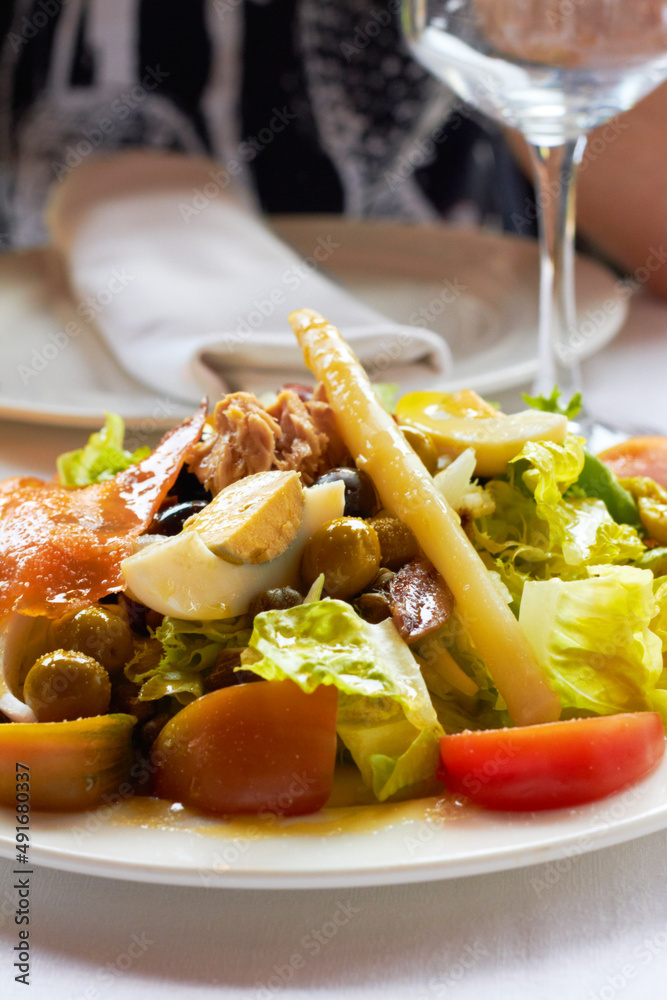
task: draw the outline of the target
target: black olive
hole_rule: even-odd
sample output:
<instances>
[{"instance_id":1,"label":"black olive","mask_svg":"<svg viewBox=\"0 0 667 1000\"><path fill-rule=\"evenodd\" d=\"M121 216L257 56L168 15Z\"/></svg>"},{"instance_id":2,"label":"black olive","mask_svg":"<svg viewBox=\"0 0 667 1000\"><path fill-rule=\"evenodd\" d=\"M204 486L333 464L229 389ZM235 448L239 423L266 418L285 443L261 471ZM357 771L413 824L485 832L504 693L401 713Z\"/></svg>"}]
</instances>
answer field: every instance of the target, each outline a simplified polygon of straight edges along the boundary
<instances>
[{"instance_id":1,"label":"black olive","mask_svg":"<svg viewBox=\"0 0 667 1000\"><path fill-rule=\"evenodd\" d=\"M368 474L354 468L341 467L332 469L322 475L317 479L316 484L339 481L343 481L345 489L345 498L344 517L370 518L380 511L380 503L372 481Z\"/></svg>"},{"instance_id":2,"label":"black olive","mask_svg":"<svg viewBox=\"0 0 667 1000\"><path fill-rule=\"evenodd\" d=\"M211 501L212 495L202 482L201 483L195 474L191 472L184 466L180 471L174 484L170 492L176 496L179 502L190 500L204 500Z\"/></svg>"},{"instance_id":3,"label":"black olive","mask_svg":"<svg viewBox=\"0 0 667 1000\"><path fill-rule=\"evenodd\" d=\"M189 500L178 502L162 509L156 515L150 529L150 533L166 536L173 536L179 534L186 520L207 506L207 500Z\"/></svg>"},{"instance_id":4,"label":"black olive","mask_svg":"<svg viewBox=\"0 0 667 1000\"><path fill-rule=\"evenodd\" d=\"M130 598L125 594L119 594L119 602L120 606L125 609L128 622L132 631L137 634L143 636L148 636L153 631L158 628L162 621L163 616L139 602Z\"/></svg>"}]
</instances>

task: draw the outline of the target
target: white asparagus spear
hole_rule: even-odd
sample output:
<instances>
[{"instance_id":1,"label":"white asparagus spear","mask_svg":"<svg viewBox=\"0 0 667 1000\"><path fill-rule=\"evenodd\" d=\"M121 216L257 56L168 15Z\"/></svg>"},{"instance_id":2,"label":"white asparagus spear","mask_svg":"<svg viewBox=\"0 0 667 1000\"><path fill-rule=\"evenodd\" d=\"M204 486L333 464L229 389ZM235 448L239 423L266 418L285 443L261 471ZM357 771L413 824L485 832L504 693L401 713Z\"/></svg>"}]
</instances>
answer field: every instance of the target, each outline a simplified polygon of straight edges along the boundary
<instances>
[{"instance_id":1,"label":"white asparagus spear","mask_svg":"<svg viewBox=\"0 0 667 1000\"><path fill-rule=\"evenodd\" d=\"M412 529L423 551L446 580L455 597L458 614L483 659L516 724L523 725L557 720L560 713L559 700L548 684L519 625L497 589L486 567L458 523L457 517L392 419L377 399L366 374L337 329L317 313L306 309L293 312L289 319L310 370L324 384L342 436L358 466L370 475L385 507Z\"/></svg>"}]
</instances>

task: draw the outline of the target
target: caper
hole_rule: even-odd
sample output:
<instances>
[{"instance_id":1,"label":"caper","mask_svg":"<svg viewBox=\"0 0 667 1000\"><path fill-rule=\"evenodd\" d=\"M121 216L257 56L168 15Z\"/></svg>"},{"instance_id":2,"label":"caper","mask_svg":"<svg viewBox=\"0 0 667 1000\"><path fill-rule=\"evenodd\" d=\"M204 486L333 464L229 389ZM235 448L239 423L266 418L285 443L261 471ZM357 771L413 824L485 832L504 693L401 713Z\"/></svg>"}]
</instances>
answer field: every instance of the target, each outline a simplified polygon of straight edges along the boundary
<instances>
[{"instance_id":1,"label":"caper","mask_svg":"<svg viewBox=\"0 0 667 1000\"><path fill-rule=\"evenodd\" d=\"M257 596L251 601L248 614L252 617L265 611L286 609L303 603L303 597L298 591L291 587L287 587L275 588L265 591Z\"/></svg>"},{"instance_id":2,"label":"caper","mask_svg":"<svg viewBox=\"0 0 667 1000\"><path fill-rule=\"evenodd\" d=\"M368 522L358 518L341 517L328 522L318 529L309 540L304 551L301 567L302 576L309 587L322 572L325 578L324 589L333 597L344 599L360 592L375 578L380 564L381 550L376 532Z\"/></svg>"},{"instance_id":3,"label":"caper","mask_svg":"<svg viewBox=\"0 0 667 1000\"><path fill-rule=\"evenodd\" d=\"M156 534L169 537L177 535L182 531L185 521L206 507L209 502L204 499L195 499L184 501L180 501L164 508L156 514L149 530L149 534Z\"/></svg>"},{"instance_id":4,"label":"caper","mask_svg":"<svg viewBox=\"0 0 667 1000\"><path fill-rule=\"evenodd\" d=\"M142 701L139 697L140 687L132 682L124 679L121 674L121 678L115 678L113 683L110 707L112 712L117 712L135 716L139 722L144 722L156 715L157 709L156 701Z\"/></svg>"},{"instance_id":5,"label":"caper","mask_svg":"<svg viewBox=\"0 0 667 1000\"><path fill-rule=\"evenodd\" d=\"M381 562L383 566L391 570L396 570L417 556L419 552L418 544L413 532L401 521L383 510L368 522L373 526L378 537L381 551Z\"/></svg>"},{"instance_id":6,"label":"caper","mask_svg":"<svg viewBox=\"0 0 667 1000\"><path fill-rule=\"evenodd\" d=\"M372 624L377 624L391 617L391 608L388 595L383 593L370 591L362 593L356 601L356 606L359 613L364 620Z\"/></svg>"},{"instance_id":7,"label":"caper","mask_svg":"<svg viewBox=\"0 0 667 1000\"><path fill-rule=\"evenodd\" d=\"M332 469L317 478L316 484L340 481L344 482L345 494L344 516L348 517L369 518L379 511L380 505L373 483L369 475L360 469L342 467Z\"/></svg>"},{"instance_id":8,"label":"caper","mask_svg":"<svg viewBox=\"0 0 667 1000\"><path fill-rule=\"evenodd\" d=\"M134 652L132 633L127 619L122 613L99 605L94 605L62 619L55 624L53 632L54 642L58 647L82 653L95 659L112 675L121 671L124 666L132 657Z\"/></svg>"},{"instance_id":9,"label":"caper","mask_svg":"<svg viewBox=\"0 0 667 1000\"><path fill-rule=\"evenodd\" d=\"M108 710L111 694L111 683L108 673L100 663L81 652L61 649L45 654L38 658L27 674L24 686L24 700L35 714L39 722L55 722L102 715Z\"/></svg>"},{"instance_id":10,"label":"caper","mask_svg":"<svg viewBox=\"0 0 667 1000\"><path fill-rule=\"evenodd\" d=\"M140 725L138 736L140 741L144 748L149 749L163 728L172 717L168 712L161 712Z\"/></svg>"},{"instance_id":11,"label":"caper","mask_svg":"<svg viewBox=\"0 0 667 1000\"><path fill-rule=\"evenodd\" d=\"M235 685L236 681L235 670L241 666L241 656L242 648L229 648L220 651L210 672L203 680L204 691L208 692Z\"/></svg>"},{"instance_id":12,"label":"caper","mask_svg":"<svg viewBox=\"0 0 667 1000\"><path fill-rule=\"evenodd\" d=\"M408 443L423 463L430 475L434 476L438 468L438 453L430 435L424 431L408 425L399 425L399 429L403 434Z\"/></svg>"}]
</instances>

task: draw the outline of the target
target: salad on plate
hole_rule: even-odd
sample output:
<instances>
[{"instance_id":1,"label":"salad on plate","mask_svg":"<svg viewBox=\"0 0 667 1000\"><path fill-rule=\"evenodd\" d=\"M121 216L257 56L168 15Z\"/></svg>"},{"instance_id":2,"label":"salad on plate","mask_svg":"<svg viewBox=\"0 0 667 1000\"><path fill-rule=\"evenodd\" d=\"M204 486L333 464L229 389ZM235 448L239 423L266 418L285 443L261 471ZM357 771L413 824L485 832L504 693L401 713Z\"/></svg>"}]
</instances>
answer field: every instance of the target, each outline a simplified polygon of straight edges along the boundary
<instances>
[{"instance_id":1,"label":"salad on plate","mask_svg":"<svg viewBox=\"0 0 667 1000\"><path fill-rule=\"evenodd\" d=\"M125 450L122 421L112 415L83 448L59 457L53 482L21 477L0 484L0 805L14 807L17 768L29 775L33 808L63 812L93 808L109 795L152 795L213 815L305 815L323 809L342 770L354 768L375 802L449 793L494 810L538 810L576 805L613 793L647 776L663 758L667 720L667 460L667 438L633 439L597 458L570 429L557 397L528 399L529 409L508 416L473 392L412 392L396 400L391 386L374 387L337 330L315 313L302 309L289 317L317 385L286 385L269 399L234 392L169 432L155 449Z\"/></svg>"}]
</instances>

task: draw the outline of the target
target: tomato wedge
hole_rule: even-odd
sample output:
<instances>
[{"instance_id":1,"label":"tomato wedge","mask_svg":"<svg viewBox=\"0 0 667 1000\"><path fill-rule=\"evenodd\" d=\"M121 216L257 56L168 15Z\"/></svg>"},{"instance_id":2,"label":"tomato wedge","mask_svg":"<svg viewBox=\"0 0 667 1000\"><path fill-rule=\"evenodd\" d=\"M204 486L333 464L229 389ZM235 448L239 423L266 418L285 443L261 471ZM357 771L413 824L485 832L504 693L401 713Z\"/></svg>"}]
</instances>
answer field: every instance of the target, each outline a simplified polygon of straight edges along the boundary
<instances>
[{"instance_id":1,"label":"tomato wedge","mask_svg":"<svg viewBox=\"0 0 667 1000\"><path fill-rule=\"evenodd\" d=\"M332 687L319 686L312 694L305 694L292 680L250 683L222 689L202 696L180 711L162 730L153 747L153 755L158 768L154 781L154 792L159 797L174 800L212 814L253 813L267 812L286 816L312 813L321 808L331 793L336 752L337 691Z\"/></svg>"},{"instance_id":2,"label":"tomato wedge","mask_svg":"<svg viewBox=\"0 0 667 1000\"><path fill-rule=\"evenodd\" d=\"M614 446L600 453L598 457L620 478L641 477L648 477L667 489L667 435L633 437Z\"/></svg>"},{"instance_id":3,"label":"tomato wedge","mask_svg":"<svg viewBox=\"0 0 667 1000\"><path fill-rule=\"evenodd\" d=\"M443 737L440 741L441 764L437 774L450 792L464 795L473 802L490 809L514 811L530 811L568 807L596 800L619 791L649 774L657 766L665 751L665 735L661 718L657 713L644 712L590 718L499 730L469 731Z\"/></svg>"}]
</instances>

